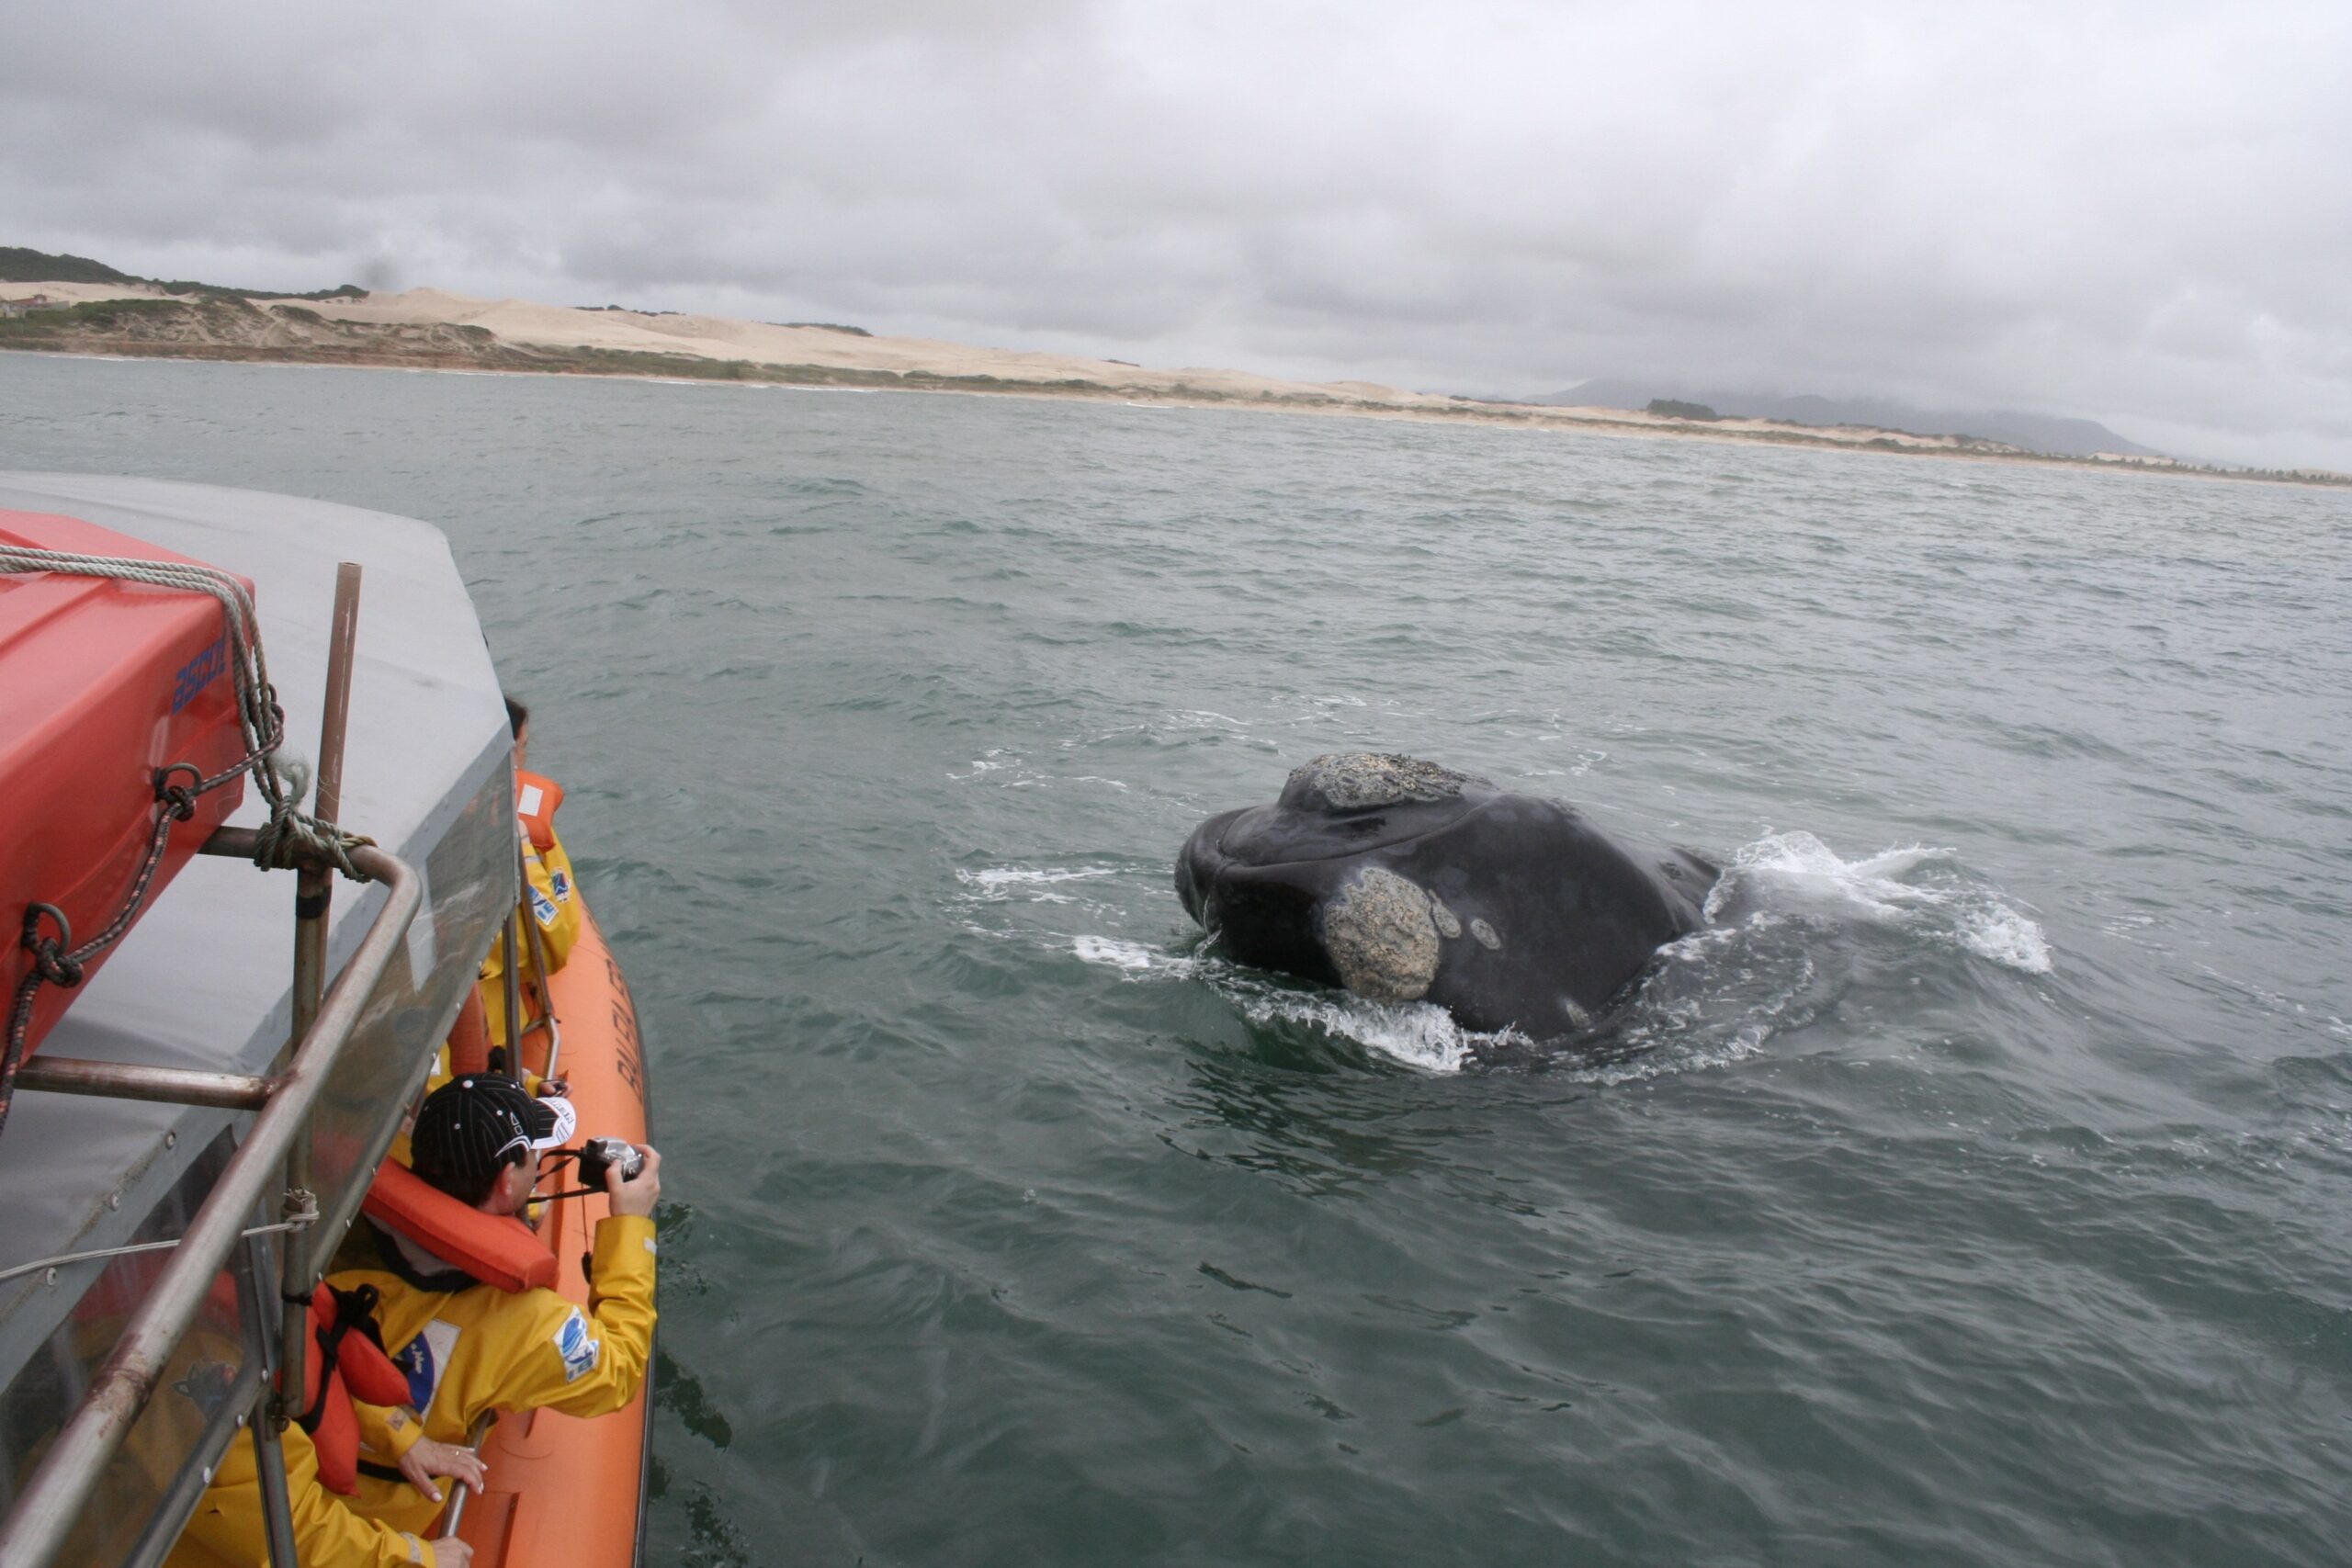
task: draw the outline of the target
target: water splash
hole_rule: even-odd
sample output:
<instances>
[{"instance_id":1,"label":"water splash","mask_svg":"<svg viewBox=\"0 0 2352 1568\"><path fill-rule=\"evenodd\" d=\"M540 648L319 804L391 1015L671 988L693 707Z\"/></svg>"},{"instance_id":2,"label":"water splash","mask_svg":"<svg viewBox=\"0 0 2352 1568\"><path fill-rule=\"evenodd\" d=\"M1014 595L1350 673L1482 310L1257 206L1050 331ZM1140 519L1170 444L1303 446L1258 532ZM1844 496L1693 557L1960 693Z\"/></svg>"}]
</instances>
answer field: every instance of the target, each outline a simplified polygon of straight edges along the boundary
<instances>
[{"instance_id":1,"label":"water splash","mask_svg":"<svg viewBox=\"0 0 2352 1568\"><path fill-rule=\"evenodd\" d=\"M1206 953L1171 952L1127 940L1093 933L1069 938L1070 951L1082 961L1120 970L1123 981L1166 979L1206 982L1255 1027L1301 1026L1350 1040L1366 1049L1423 1071L1442 1074L1459 1073L1485 1052L1498 1047L1528 1047L1532 1043L1510 1031L1485 1033L1464 1029L1442 1009L1427 1003L1385 1005L1337 991L1306 989Z\"/></svg>"},{"instance_id":2,"label":"water splash","mask_svg":"<svg viewBox=\"0 0 2352 1568\"><path fill-rule=\"evenodd\" d=\"M1487 1033L1464 1029L1445 1010L1428 1003L1382 1004L1339 991L1300 990L1269 984L1229 967L1211 980L1250 1024L1259 1027L1304 1027L1349 1040L1371 1052L1421 1071L1440 1075L1458 1074L1494 1048L1530 1045L1526 1038L1509 1031Z\"/></svg>"},{"instance_id":3,"label":"water splash","mask_svg":"<svg viewBox=\"0 0 2352 1568\"><path fill-rule=\"evenodd\" d=\"M1855 920L1903 929L1944 945L1956 947L2024 974L2050 974L2052 955L2041 926L1991 888L1964 879L1956 867L1957 851L1917 845L1892 848L1856 861L1844 861L1816 836L1801 830L1769 834L1737 851L1705 902L1705 918L1716 924L1770 910L1838 920Z\"/></svg>"},{"instance_id":4,"label":"water splash","mask_svg":"<svg viewBox=\"0 0 2352 1568\"><path fill-rule=\"evenodd\" d=\"M1528 1047L1527 1038L1509 1031L1488 1033L1466 1030L1442 1009L1428 1003L1380 1004L1342 992L1287 990L1270 987L1247 987L1230 984L1219 987L1254 1026L1302 1025L1348 1039L1369 1050L1421 1071L1442 1075L1459 1073L1494 1047Z\"/></svg>"},{"instance_id":5,"label":"water splash","mask_svg":"<svg viewBox=\"0 0 2352 1568\"><path fill-rule=\"evenodd\" d=\"M1179 962L1137 942L1093 935L1080 935L1072 939L1072 951L1083 962L1112 966L1132 973L1179 968Z\"/></svg>"}]
</instances>

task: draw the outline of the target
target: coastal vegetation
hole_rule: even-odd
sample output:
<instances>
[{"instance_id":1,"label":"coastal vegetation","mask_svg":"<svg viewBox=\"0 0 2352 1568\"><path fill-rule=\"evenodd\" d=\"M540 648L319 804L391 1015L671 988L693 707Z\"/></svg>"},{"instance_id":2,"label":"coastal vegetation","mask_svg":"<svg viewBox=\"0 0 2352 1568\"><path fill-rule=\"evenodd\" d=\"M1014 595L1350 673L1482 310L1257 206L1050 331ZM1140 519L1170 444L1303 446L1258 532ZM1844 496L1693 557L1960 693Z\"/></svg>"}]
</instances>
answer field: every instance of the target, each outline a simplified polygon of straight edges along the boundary
<instances>
[{"instance_id":1,"label":"coastal vegetation","mask_svg":"<svg viewBox=\"0 0 2352 1568\"><path fill-rule=\"evenodd\" d=\"M333 288L289 295L281 290L248 289L186 280L164 280L133 276L89 258L40 252L27 247L0 247L0 282L55 282L153 288L169 295L242 300L292 299L321 300L364 298L368 291L356 284L345 284Z\"/></svg>"},{"instance_id":2,"label":"coastal vegetation","mask_svg":"<svg viewBox=\"0 0 2352 1568\"><path fill-rule=\"evenodd\" d=\"M25 247L0 246L0 282L62 282L100 284L127 284L138 281L106 265L85 257L44 253Z\"/></svg>"},{"instance_id":3,"label":"coastal vegetation","mask_svg":"<svg viewBox=\"0 0 2352 1568\"><path fill-rule=\"evenodd\" d=\"M176 316L187 307L180 300L131 299L92 301L69 305L18 317L0 317L0 338L42 338L91 331L125 330L142 319L164 319Z\"/></svg>"},{"instance_id":4,"label":"coastal vegetation","mask_svg":"<svg viewBox=\"0 0 2352 1568\"><path fill-rule=\"evenodd\" d=\"M387 326L332 320L303 305L261 308L232 291L213 291L185 299L130 298L89 301L0 319L0 348L187 358L387 365L451 368L536 368L531 352L501 344L487 329L458 323Z\"/></svg>"},{"instance_id":5,"label":"coastal vegetation","mask_svg":"<svg viewBox=\"0 0 2352 1568\"><path fill-rule=\"evenodd\" d=\"M888 356L900 365L928 354L942 369L840 363L839 353L813 351L810 362L548 340L544 329L519 342L471 322L418 318L353 320L333 311L336 300L370 299L355 286L293 295L135 278L92 260L17 248L0 248L0 281L138 290L135 295L72 303L57 300L0 315L0 350L405 368L610 376L748 384L1078 398L1170 406L1243 408L1635 435L1676 434L1819 449L1974 457L2352 487L2352 476L2305 469L2256 470L2198 466L2154 455L2059 456L1973 435L1920 435L1881 427L1820 427L1724 412L1705 402L1657 397L1640 412L1421 395L1350 384L1325 387L1213 371L1155 372L1120 361L1083 361L896 343ZM832 322L760 323L870 340L866 329ZM595 313L677 315L601 306Z\"/></svg>"}]
</instances>

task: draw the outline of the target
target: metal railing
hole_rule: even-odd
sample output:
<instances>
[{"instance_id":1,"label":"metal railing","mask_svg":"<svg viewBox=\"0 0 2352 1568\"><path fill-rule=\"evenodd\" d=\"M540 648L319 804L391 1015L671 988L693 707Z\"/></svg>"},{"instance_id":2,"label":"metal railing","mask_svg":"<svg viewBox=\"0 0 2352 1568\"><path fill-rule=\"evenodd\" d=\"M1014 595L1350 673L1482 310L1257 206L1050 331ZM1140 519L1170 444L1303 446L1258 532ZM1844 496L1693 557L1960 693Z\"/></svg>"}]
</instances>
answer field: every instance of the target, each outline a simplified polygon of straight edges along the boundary
<instances>
[{"instance_id":1,"label":"metal railing","mask_svg":"<svg viewBox=\"0 0 2352 1568\"><path fill-rule=\"evenodd\" d=\"M218 1074L187 1074L94 1062L45 1062L48 1081L19 1079L20 1086L214 1104L232 1094L266 1097L244 1139L187 1229L170 1262L132 1315L75 1410L0 1524L0 1564L7 1568L46 1568L62 1548L241 1238L256 1206L285 1180L288 1158L307 1137L320 1092L361 1019L366 1001L399 952L424 898L421 879L408 863L377 848L353 850L352 860L370 879L385 884L388 896L351 960L335 978L281 1073L258 1084L221 1085ZM253 830L223 829L204 844L204 853L252 856ZM269 1491L276 1432L269 1429L260 1446L265 1492ZM188 1081L185 1093L168 1092L183 1075ZM282 1470L273 1502L283 1507Z\"/></svg>"}]
</instances>

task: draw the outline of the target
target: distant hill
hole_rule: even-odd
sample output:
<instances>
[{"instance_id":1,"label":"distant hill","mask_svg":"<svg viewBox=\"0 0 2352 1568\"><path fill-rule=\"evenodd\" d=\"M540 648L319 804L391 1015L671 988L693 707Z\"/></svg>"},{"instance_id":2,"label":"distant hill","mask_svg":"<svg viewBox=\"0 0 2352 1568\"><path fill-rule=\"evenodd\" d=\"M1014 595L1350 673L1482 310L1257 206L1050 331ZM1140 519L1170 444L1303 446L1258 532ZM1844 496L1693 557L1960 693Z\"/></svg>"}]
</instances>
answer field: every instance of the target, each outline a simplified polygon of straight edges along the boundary
<instances>
[{"instance_id":1,"label":"distant hill","mask_svg":"<svg viewBox=\"0 0 2352 1568\"><path fill-rule=\"evenodd\" d=\"M2092 422L2017 412L1940 413L1893 401L1700 392L1658 378L1591 380L1544 399L1475 398L1354 382L1303 383L1240 370L1154 368L1112 359L884 336L832 322L765 323L711 316L471 299L428 288L379 295L352 285L300 294L141 279L89 258L0 245L0 350L206 360L611 376L1100 400L1143 407L1227 407L1735 442L1786 447L2059 463L2352 487L2352 476L2311 469L2243 469L2186 463L2138 446ZM22 297L37 291L65 296L36 303Z\"/></svg>"},{"instance_id":2,"label":"distant hill","mask_svg":"<svg viewBox=\"0 0 2352 1568\"><path fill-rule=\"evenodd\" d=\"M1691 389L1676 384L1627 378L1602 378L1527 401L1554 406L1587 406L1642 410L1659 399L1702 404L1723 416L1765 418L1810 426L1861 425L1924 435L1973 435L2047 455L2081 457L2104 453L2143 457L2163 457L2093 421L2015 411L1932 411L1893 400L1864 398L1833 399L1816 396Z\"/></svg>"},{"instance_id":3,"label":"distant hill","mask_svg":"<svg viewBox=\"0 0 2352 1568\"><path fill-rule=\"evenodd\" d=\"M85 257L43 253L25 247L0 247L0 282L66 282L97 284L128 284L139 281L105 265Z\"/></svg>"},{"instance_id":4,"label":"distant hill","mask_svg":"<svg viewBox=\"0 0 2352 1568\"><path fill-rule=\"evenodd\" d=\"M364 298L368 291L349 283L334 288L290 295L283 290L244 289L183 280L162 280L132 276L90 258L45 253L25 247L0 247L0 282L62 282L109 285L146 285L174 295L195 295L219 299L251 299L289 298L318 300Z\"/></svg>"}]
</instances>

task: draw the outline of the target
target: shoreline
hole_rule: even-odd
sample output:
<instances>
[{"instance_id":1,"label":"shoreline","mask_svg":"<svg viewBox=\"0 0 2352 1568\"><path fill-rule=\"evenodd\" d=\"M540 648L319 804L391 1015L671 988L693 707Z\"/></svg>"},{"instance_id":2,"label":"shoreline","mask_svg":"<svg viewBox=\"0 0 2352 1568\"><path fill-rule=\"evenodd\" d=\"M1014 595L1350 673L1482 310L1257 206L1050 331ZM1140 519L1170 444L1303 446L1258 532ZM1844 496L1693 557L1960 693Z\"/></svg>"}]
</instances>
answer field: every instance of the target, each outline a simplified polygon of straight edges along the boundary
<instances>
[{"instance_id":1,"label":"shoreline","mask_svg":"<svg viewBox=\"0 0 2352 1568\"><path fill-rule=\"evenodd\" d=\"M1899 456L1940 457L2325 488L2352 488L2352 476L2320 470L2237 470L2156 458L2049 455L1978 438L1731 417L1707 421L1620 410L1500 402L1419 393L1363 383L1299 383L1221 369L1158 371L1125 363L873 336L856 329L469 300L431 292L331 301L190 299L145 290L17 285L83 297L59 308L0 320L0 350L118 359L157 359L498 375L590 376L645 381L853 391L891 390L1372 419ZM790 364L751 355L775 348L811 355ZM500 333L466 315L499 321Z\"/></svg>"}]
</instances>

